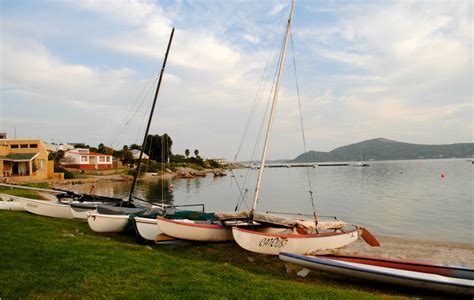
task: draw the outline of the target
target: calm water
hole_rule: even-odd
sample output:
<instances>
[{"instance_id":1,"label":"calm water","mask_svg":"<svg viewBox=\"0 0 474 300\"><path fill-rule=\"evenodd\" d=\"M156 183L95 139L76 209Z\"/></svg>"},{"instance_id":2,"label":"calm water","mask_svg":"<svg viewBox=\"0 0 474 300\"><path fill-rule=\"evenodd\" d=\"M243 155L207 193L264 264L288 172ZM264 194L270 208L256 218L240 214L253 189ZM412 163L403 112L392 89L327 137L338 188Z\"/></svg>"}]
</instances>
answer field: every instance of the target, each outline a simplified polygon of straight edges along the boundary
<instances>
[{"instance_id":1,"label":"calm water","mask_svg":"<svg viewBox=\"0 0 474 300\"><path fill-rule=\"evenodd\" d=\"M318 214L323 215L336 216L346 221L364 225L375 233L402 237L431 240L474 243L473 165L465 159L371 162L371 167L325 167L309 168ZM239 190L236 184L236 179L242 187L246 174L251 185L247 185L248 191L253 191L257 170L234 170L235 177L230 176L218 178L209 175L205 178L172 180L165 183L164 187L160 182L140 182L136 195L150 199L160 199L164 193L167 201L176 204L204 203L207 211L230 211L234 209L239 198ZM264 174L261 197L258 206L258 211L277 211L311 213L311 204L308 191L307 168L267 168ZM97 186L96 194L123 196L128 193L130 183L114 183ZM247 192L247 203L251 206L252 192ZM170 193L165 186L172 183L175 189ZM246 209L245 202L241 208Z\"/></svg>"}]
</instances>

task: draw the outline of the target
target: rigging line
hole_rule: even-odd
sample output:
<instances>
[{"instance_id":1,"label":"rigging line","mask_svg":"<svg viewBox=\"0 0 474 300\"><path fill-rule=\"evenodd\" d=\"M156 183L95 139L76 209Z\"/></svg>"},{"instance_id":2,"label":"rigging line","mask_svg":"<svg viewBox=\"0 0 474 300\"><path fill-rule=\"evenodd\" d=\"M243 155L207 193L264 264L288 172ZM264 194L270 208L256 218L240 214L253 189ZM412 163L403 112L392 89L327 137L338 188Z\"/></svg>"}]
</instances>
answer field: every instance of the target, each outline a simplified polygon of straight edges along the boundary
<instances>
[{"instance_id":1,"label":"rigging line","mask_svg":"<svg viewBox=\"0 0 474 300\"><path fill-rule=\"evenodd\" d=\"M266 106L257 137L254 146L246 174L242 187L245 187L247 183L249 176L251 168L250 167L251 163L255 158L255 157L259 143L261 139L261 138L268 114L270 106L271 100L271 96L275 87L276 81L276 75L278 70L278 66L280 61L280 56L279 58L276 67L270 92L268 97ZM248 205L244 198L247 193L245 193L242 198L239 198L238 202L237 207L240 207L242 203L245 203L246 207L248 207Z\"/></svg>"},{"instance_id":2,"label":"rigging line","mask_svg":"<svg viewBox=\"0 0 474 300\"><path fill-rule=\"evenodd\" d=\"M265 63L264 70L258 86L257 90L251 109L250 113L247 120L246 125L239 144L238 149L234 157L234 163L236 163L239 154L244 140L249 128L250 122L255 112L256 104L259 97L261 88L264 80L269 63L271 58L274 53L274 49L283 18L285 10L282 10L278 24L275 28L274 34L274 38L272 42L271 50L269 54Z\"/></svg>"},{"instance_id":3,"label":"rigging line","mask_svg":"<svg viewBox=\"0 0 474 300\"><path fill-rule=\"evenodd\" d=\"M142 96L142 95L147 88L154 81L154 77L155 73L157 73L159 69L159 67L158 67L155 72L153 72L152 76L149 78L147 82L144 86L141 92L140 92L136 98L135 102L131 105L128 112L127 111L127 115L131 113L133 109L138 102ZM111 141L112 141L117 133L120 129L121 127L126 126L129 120L124 122L120 125L112 136ZM149 93L148 91L147 95Z\"/></svg>"},{"instance_id":4,"label":"rigging line","mask_svg":"<svg viewBox=\"0 0 474 300\"><path fill-rule=\"evenodd\" d=\"M148 112L150 108L150 105L152 105L152 101L149 101L145 108L145 109L143 113L143 117L139 128L138 133L142 132L142 129L144 124L146 120L146 112ZM135 140L135 144L137 144L138 143L139 135L140 134L137 134ZM151 92L151 89L150 90ZM148 97L148 94L147 95Z\"/></svg>"},{"instance_id":5,"label":"rigging line","mask_svg":"<svg viewBox=\"0 0 474 300\"><path fill-rule=\"evenodd\" d=\"M184 197L182 201L176 203L176 205L181 205L187 202L191 199L193 199L205 190L211 186L216 184L212 181L210 181L210 182L203 186L199 187L199 189L197 192L190 195L189 194ZM198 178L194 179L197 180L201 180Z\"/></svg>"},{"instance_id":6,"label":"rigging line","mask_svg":"<svg viewBox=\"0 0 474 300\"><path fill-rule=\"evenodd\" d=\"M145 173L146 175L148 172L148 170L151 159L150 158L150 154L147 161L147 163ZM151 154L152 145L153 143L153 139L150 139L150 144L148 149L148 153Z\"/></svg>"},{"instance_id":7,"label":"rigging line","mask_svg":"<svg viewBox=\"0 0 474 300\"><path fill-rule=\"evenodd\" d=\"M167 139L166 140L165 135L164 133L161 137L161 164L160 169L162 172L162 174L164 175L165 157L165 152L167 148L167 145L164 145L164 144ZM161 187L162 203L164 202L164 197L165 193L164 188L164 176L163 177L162 175L161 183Z\"/></svg>"},{"instance_id":8,"label":"rigging line","mask_svg":"<svg viewBox=\"0 0 474 300\"><path fill-rule=\"evenodd\" d=\"M256 151L258 146L258 142L260 139L265 122L268 112L272 93L275 85L276 75L278 68L276 68L273 76L273 80L270 92L268 97L264 115L261 122L260 127L250 160L247 171L245 175L243 185L242 183L242 188L246 187L248 177L250 173L251 169L250 170L251 162L255 159ZM280 18L279 23L276 27L274 38L272 45L271 51L267 59L265 70L268 68L267 64L270 58L271 57L276 55L275 50L276 41L278 37L284 14L284 10L283 9ZM251 113L247 121L246 127L239 146L239 149L236 154L234 161L236 162L239 153L247 132L250 120L252 116L255 112L255 105L258 98L258 91L252 108ZM243 193L239 186L240 196L237 202L237 210L243 202L248 209L248 206L245 200L245 195L248 193ZM238 182L237 177L234 177L237 184ZM280 60L278 56L277 67ZM259 90L261 85L260 81Z\"/></svg>"},{"instance_id":9,"label":"rigging line","mask_svg":"<svg viewBox=\"0 0 474 300\"><path fill-rule=\"evenodd\" d=\"M294 72L295 76L296 89L297 93L298 104L300 116L300 122L302 134L304 151L305 163L308 164L307 151L306 139L305 136L303 119L301 103L299 88L298 79L297 75L296 62L292 33L290 33L290 40L292 52ZM311 181L309 168L307 166L306 169L308 181L308 184L310 197L313 210L313 215L316 223L317 225L317 216L314 202L312 186Z\"/></svg>"},{"instance_id":10,"label":"rigging line","mask_svg":"<svg viewBox=\"0 0 474 300\"><path fill-rule=\"evenodd\" d=\"M273 91L276 87L276 79L278 70L278 66L280 65L282 59L282 55L281 54L285 45L284 41L283 39L280 51L280 55L278 56L278 60L276 66L275 72L273 78L272 86L268 97L264 115L261 122L259 131L253 151L251 158L252 162L255 158L256 151L263 131L269 110ZM244 185L244 187L248 178L246 174ZM242 199L241 203L246 200ZM249 171L247 171L247 174L249 174ZM247 207L247 203L245 202L245 203Z\"/></svg>"},{"instance_id":11,"label":"rigging line","mask_svg":"<svg viewBox=\"0 0 474 300\"><path fill-rule=\"evenodd\" d=\"M141 108L152 91L153 86L151 84L150 86L147 93L144 96L142 101L135 111L132 114L129 118L124 124L118 131L116 136L114 137L113 144L115 144L126 129L131 120L132 120ZM149 108L150 104L150 102L148 102L149 104L147 104L146 108L147 110ZM146 112L148 110L144 111ZM146 119L146 118L147 117L143 118Z\"/></svg>"},{"instance_id":12,"label":"rigging line","mask_svg":"<svg viewBox=\"0 0 474 300\"><path fill-rule=\"evenodd\" d=\"M231 185L233 180L237 183L236 184L237 188L239 192L239 198L238 200L235 208L234 211L237 211L239 207L240 199L244 199L245 195L243 192L243 188L245 184L246 181L244 181L244 183L242 187L241 188L238 181L236 178L234 173L232 169L229 171L231 172L231 176L233 176L233 179L231 177ZM246 205L247 209L249 209L248 205L245 201L244 204ZM247 190L248 189L244 190L247 191Z\"/></svg>"}]
</instances>

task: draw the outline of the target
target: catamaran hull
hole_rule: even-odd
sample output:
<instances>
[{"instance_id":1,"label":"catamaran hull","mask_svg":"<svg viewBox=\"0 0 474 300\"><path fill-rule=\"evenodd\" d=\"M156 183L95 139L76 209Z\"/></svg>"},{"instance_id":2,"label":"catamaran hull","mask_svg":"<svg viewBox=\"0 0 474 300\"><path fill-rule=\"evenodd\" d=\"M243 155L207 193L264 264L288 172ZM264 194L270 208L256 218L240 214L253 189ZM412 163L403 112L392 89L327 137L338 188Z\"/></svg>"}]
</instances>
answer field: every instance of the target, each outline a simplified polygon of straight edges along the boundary
<instances>
[{"instance_id":1,"label":"catamaran hull","mask_svg":"<svg viewBox=\"0 0 474 300\"><path fill-rule=\"evenodd\" d=\"M72 214L74 218L80 219L84 219L85 221L88 217L88 214L96 209L90 208L91 209L73 208L71 206L71 214Z\"/></svg>"},{"instance_id":2,"label":"catamaran hull","mask_svg":"<svg viewBox=\"0 0 474 300\"><path fill-rule=\"evenodd\" d=\"M25 211L25 210L22 206L17 200L18 197L14 196L6 195L2 194L1 196L0 194L0 199L3 201L0 201L0 210L4 210L21 211Z\"/></svg>"},{"instance_id":3,"label":"catamaran hull","mask_svg":"<svg viewBox=\"0 0 474 300\"><path fill-rule=\"evenodd\" d=\"M401 262L398 266L395 260L390 262L384 261L376 262L372 259L364 263L363 260L353 260L359 262L336 260L333 258L324 258L311 256L299 255L291 253L280 253L279 257L284 261L300 265L307 268L334 273L336 274L368 280L413 287L417 288L430 289L452 293L458 293L474 295L474 281L472 277L473 270L464 269L460 270L449 270L454 268L436 266L420 265L412 264L411 269L407 269L407 264ZM468 270L471 277L459 278L456 273L468 274ZM438 274L430 273L437 270ZM439 275L446 272L446 275Z\"/></svg>"},{"instance_id":4,"label":"catamaran hull","mask_svg":"<svg viewBox=\"0 0 474 300\"><path fill-rule=\"evenodd\" d=\"M137 234L141 237L146 240L155 241L158 234L159 235L164 233L162 232L158 226L157 221L156 219L145 218L139 217L135 217L134 219L134 223Z\"/></svg>"},{"instance_id":5,"label":"catamaran hull","mask_svg":"<svg viewBox=\"0 0 474 300\"><path fill-rule=\"evenodd\" d=\"M277 255L281 252L287 252L301 254L307 254L318 250L333 249L340 248L349 244L358 239L359 235L357 230L353 230L344 232L340 231L328 233L311 234L283 233L271 233L249 230L237 227L232 228L233 237L239 246L249 251L264 254Z\"/></svg>"},{"instance_id":6,"label":"catamaran hull","mask_svg":"<svg viewBox=\"0 0 474 300\"><path fill-rule=\"evenodd\" d=\"M176 220L172 220L160 217L157 217L158 226L166 235L181 239L194 241L211 242L221 242L233 240L232 231L228 228L224 226L216 224L202 224L192 221Z\"/></svg>"},{"instance_id":7,"label":"catamaran hull","mask_svg":"<svg viewBox=\"0 0 474 300\"><path fill-rule=\"evenodd\" d=\"M72 219L74 218L71 212L70 205L57 202L53 202L37 200L20 197L17 197L17 200L25 210L31 213L43 216L58 218Z\"/></svg>"},{"instance_id":8,"label":"catamaran hull","mask_svg":"<svg viewBox=\"0 0 474 300\"><path fill-rule=\"evenodd\" d=\"M100 214L94 211L88 213L87 219L89 226L93 231L103 233L108 233L123 232L124 229L129 220L129 215L110 215Z\"/></svg>"}]
</instances>

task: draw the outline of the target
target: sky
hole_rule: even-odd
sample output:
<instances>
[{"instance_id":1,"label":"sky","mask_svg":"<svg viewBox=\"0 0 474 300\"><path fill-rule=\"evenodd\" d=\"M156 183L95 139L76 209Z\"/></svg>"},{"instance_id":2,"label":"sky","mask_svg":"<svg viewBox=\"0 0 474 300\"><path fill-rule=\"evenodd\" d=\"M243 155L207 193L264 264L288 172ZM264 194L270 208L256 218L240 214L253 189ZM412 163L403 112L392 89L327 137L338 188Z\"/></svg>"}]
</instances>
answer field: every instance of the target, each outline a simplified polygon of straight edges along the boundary
<instances>
[{"instance_id":1,"label":"sky","mask_svg":"<svg viewBox=\"0 0 474 300\"><path fill-rule=\"evenodd\" d=\"M245 160L257 157L264 137L260 134L271 89L290 5L289 1L239 1L215 0L179 1L103 0L65 1L1 0L0 5L0 100L0 132L6 132L9 137L38 137L49 143L83 142L92 146L102 143L120 150L124 144L141 144L157 80L172 27L176 29L150 132L154 134L168 133L173 140L173 153L184 154L185 148L196 149L205 157ZM419 144L446 144L473 141L473 1L297 1L292 32L292 41L289 45L270 143L269 159L293 159L305 150L329 151L337 147L378 137ZM302 140L301 120L303 120L306 149Z\"/></svg>"}]
</instances>

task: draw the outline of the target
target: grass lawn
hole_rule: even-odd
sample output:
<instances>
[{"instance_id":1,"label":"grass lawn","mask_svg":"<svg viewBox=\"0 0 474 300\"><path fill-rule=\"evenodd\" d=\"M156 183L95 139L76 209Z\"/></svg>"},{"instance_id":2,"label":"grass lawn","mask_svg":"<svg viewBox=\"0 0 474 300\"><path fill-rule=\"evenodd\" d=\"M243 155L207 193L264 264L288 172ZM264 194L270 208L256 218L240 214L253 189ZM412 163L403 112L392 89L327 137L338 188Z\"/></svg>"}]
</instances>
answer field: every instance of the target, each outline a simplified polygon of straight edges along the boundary
<instances>
[{"instance_id":1,"label":"grass lawn","mask_svg":"<svg viewBox=\"0 0 474 300\"><path fill-rule=\"evenodd\" d=\"M299 269L295 266L289 266L275 257L246 252L233 243L211 244L154 245L140 243L133 234L98 234L91 231L86 223L78 220L67 220L42 217L23 212L0 211L0 299L23 298L95 298L99 297L114 298L213 298L320 299L389 299L414 297L434 297L434 294L418 294L421 292L393 287L382 287L314 271L306 278L299 278L295 274Z\"/></svg>"},{"instance_id":2,"label":"grass lawn","mask_svg":"<svg viewBox=\"0 0 474 300\"><path fill-rule=\"evenodd\" d=\"M32 190L20 189L5 187L0 187L0 193L5 194L21 197L29 198L34 199L38 199L43 200L43 197L36 191ZM27 186L29 186L37 188L43 188L48 189L50 185L46 184L42 183L43 184L31 184Z\"/></svg>"}]
</instances>

